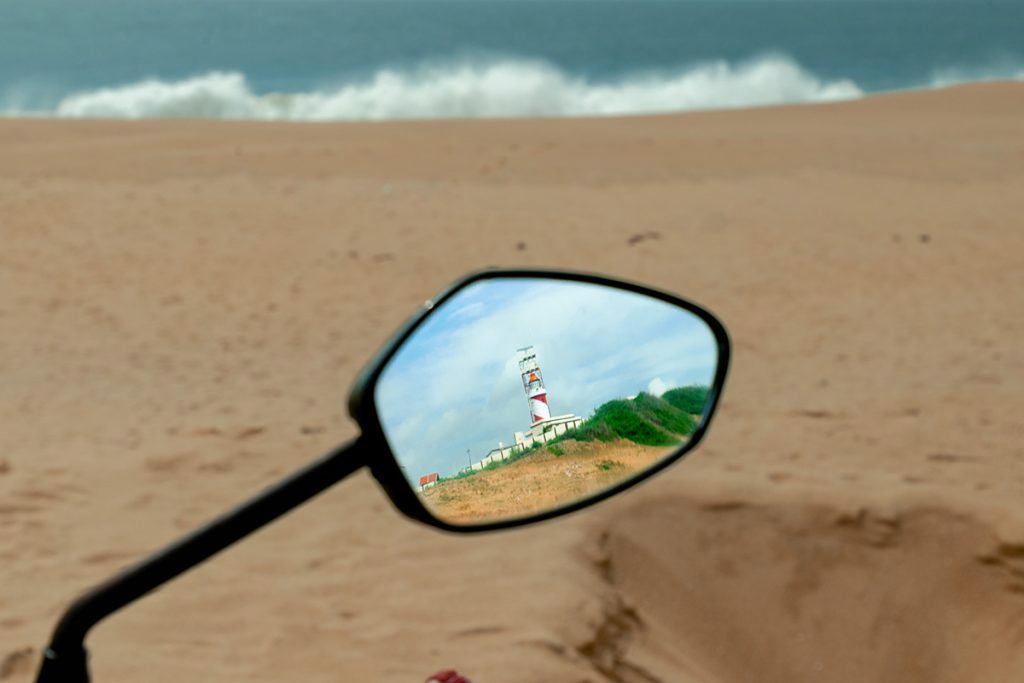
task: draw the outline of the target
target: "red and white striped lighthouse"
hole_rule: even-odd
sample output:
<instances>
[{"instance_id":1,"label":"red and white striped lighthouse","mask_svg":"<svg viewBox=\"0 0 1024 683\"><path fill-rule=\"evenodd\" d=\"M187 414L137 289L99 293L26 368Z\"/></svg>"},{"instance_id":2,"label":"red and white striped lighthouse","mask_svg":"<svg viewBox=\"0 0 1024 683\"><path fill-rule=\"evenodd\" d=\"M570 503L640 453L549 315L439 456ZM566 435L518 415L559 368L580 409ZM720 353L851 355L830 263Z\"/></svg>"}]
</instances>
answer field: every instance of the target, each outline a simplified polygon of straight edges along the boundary
<instances>
[{"instance_id":1,"label":"red and white striped lighthouse","mask_svg":"<svg viewBox=\"0 0 1024 683\"><path fill-rule=\"evenodd\" d=\"M524 390L527 396L531 417L532 424L551 418L548 403L547 393L533 347L529 346L517 350L520 355L519 364Z\"/></svg>"}]
</instances>

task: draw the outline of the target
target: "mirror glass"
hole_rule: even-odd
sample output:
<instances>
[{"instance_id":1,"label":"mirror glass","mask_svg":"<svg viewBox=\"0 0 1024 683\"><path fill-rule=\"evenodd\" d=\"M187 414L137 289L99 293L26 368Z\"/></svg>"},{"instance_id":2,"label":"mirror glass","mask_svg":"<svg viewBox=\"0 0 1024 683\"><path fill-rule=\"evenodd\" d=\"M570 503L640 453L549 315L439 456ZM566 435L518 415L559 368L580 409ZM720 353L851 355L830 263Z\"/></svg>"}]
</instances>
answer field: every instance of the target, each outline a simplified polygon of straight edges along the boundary
<instances>
[{"instance_id":1,"label":"mirror glass","mask_svg":"<svg viewBox=\"0 0 1024 683\"><path fill-rule=\"evenodd\" d=\"M535 278L500 278L477 281L445 300L405 342L381 374L374 398L387 440L410 486L438 519L455 525L470 525L534 515L574 503L639 474L680 449L700 422L718 362L716 338L706 322L691 312L655 298L600 284Z\"/></svg>"}]
</instances>

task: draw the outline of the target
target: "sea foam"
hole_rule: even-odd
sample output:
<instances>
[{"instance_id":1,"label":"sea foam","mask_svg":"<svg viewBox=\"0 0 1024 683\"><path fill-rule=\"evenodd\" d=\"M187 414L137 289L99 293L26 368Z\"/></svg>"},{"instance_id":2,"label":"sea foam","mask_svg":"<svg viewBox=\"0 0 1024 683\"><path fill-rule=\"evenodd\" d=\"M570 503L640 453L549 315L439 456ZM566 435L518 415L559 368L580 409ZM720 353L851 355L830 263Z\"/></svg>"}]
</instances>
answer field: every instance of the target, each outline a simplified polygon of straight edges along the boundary
<instances>
[{"instance_id":1,"label":"sea foam","mask_svg":"<svg viewBox=\"0 0 1024 683\"><path fill-rule=\"evenodd\" d=\"M548 62L520 59L424 66L404 70L384 69L363 80L306 92L257 94L241 72L217 71L175 81L152 79L130 84L69 94L50 111L6 110L7 115L31 114L64 117L142 118L171 117L305 121L496 117L599 116L732 108L849 99L864 95L860 87L850 80L822 80L785 55L770 55L740 63L713 61L678 69L637 74L612 81L594 81L570 74Z\"/></svg>"}]
</instances>

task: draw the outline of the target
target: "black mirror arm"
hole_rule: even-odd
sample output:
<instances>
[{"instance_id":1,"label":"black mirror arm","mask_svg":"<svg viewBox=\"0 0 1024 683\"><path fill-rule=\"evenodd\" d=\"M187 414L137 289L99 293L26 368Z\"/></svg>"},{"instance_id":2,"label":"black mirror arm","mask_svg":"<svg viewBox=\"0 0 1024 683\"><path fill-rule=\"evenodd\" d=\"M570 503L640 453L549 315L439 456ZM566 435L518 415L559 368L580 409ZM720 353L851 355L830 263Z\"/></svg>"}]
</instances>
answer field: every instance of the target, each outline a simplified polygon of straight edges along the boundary
<instances>
[{"instance_id":1,"label":"black mirror arm","mask_svg":"<svg viewBox=\"0 0 1024 683\"><path fill-rule=\"evenodd\" d=\"M63 614L44 653L36 683L88 683L87 653L84 643L88 631L101 620L128 604L145 595L281 516L367 464L361 439L356 439L340 446L316 461L263 491L237 507L153 554L78 598Z\"/></svg>"}]
</instances>

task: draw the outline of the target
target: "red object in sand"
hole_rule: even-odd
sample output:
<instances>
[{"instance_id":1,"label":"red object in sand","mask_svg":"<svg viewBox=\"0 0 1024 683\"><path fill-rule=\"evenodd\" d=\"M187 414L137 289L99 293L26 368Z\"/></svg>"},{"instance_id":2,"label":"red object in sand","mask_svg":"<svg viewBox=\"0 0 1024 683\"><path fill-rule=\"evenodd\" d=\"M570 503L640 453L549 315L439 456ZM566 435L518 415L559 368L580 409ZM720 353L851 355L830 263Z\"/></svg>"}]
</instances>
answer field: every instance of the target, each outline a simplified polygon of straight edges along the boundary
<instances>
[{"instance_id":1,"label":"red object in sand","mask_svg":"<svg viewBox=\"0 0 1024 683\"><path fill-rule=\"evenodd\" d=\"M445 670L435 674L427 679L424 683L470 683L472 682L454 670Z\"/></svg>"}]
</instances>

